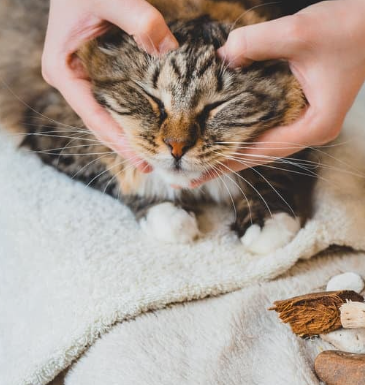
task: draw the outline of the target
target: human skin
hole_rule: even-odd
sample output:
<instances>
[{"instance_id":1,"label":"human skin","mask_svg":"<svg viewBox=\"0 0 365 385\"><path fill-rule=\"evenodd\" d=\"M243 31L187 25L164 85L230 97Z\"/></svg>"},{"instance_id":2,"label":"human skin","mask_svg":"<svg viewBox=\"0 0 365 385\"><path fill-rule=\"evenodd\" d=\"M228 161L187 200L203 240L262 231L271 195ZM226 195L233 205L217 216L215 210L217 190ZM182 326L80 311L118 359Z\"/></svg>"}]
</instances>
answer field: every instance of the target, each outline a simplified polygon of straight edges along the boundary
<instances>
[{"instance_id":1,"label":"human skin","mask_svg":"<svg viewBox=\"0 0 365 385\"><path fill-rule=\"evenodd\" d=\"M122 129L111 117L95 100L92 94L91 85L83 69L74 54L81 45L91 39L106 32L110 23L116 25L132 36L141 47L151 54L158 55L178 47L178 43L168 28L162 16L157 10L144 0L51 0L48 25L42 61L42 73L45 80L60 91L66 100L96 137L102 142L131 161L142 172L151 172L151 167L132 152L123 134Z\"/></svg>"},{"instance_id":2,"label":"human skin","mask_svg":"<svg viewBox=\"0 0 365 385\"><path fill-rule=\"evenodd\" d=\"M247 149L239 156L241 160L230 160L220 168L221 173L236 171L287 156L308 146L326 144L339 134L344 119L365 79L365 24L363 18L365 11L365 0L339 0L319 3L305 9L294 15L261 24L240 28L232 31L225 45L218 50L218 55L232 67L249 65L253 61L273 59L284 59L289 61L292 71L301 84L310 106L300 119L291 126L274 128L261 137L255 148ZM73 55L82 43L105 32L108 26L107 22L113 23L135 37L140 46L152 54L161 54L177 47L177 43L159 12L144 0L51 0L50 13L42 65L44 78L62 93L65 98L99 140L127 158L142 171L148 172L152 169L129 149L121 128L93 98L90 84L78 62ZM212 178L213 173L208 173L199 180L192 183L191 187L196 187Z\"/></svg>"},{"instance_id":3,"label":"human skin","mask_svg":"<svg viewBox=\"0 0 365 385\"><path fill-rule=\"evenodd\" d=\"M234 160L229 160L220 169L221 173L237 171L274 160L278 157L286 157L306 147L326 144L337 137L341 130L344 119L365 80L365 0L338 0L336 1L326 1L310 6L296 14L260 24L239 28L231 32L226 43L218 50L218 54L230 67L249 66L252 62L273 59L283 59L288 61L293 73L300 83L308 101L308 107L301 117L292 125L272 129L263 135L252 148L243 148ZM208 173L199 180L192 183L191 187L196 187L214 177L212 173Z\"/></svg>"}]
</instances>

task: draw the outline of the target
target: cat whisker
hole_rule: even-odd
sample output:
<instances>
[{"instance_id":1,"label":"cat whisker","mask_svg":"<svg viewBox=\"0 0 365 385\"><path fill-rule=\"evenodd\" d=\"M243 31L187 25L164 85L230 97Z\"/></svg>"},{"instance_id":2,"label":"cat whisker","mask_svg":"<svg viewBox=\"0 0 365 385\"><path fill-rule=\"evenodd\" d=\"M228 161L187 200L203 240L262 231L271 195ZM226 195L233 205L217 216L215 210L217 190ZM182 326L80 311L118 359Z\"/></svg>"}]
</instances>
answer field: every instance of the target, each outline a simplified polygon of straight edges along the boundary
<instances>
[{"instance_id":1,"label":"cat whisker","mask_svg":"<svg viewBox=\"0 0 365 385\"><path fill-rule=\"evenodd\" d=\"M251 12L260 8L271 5L277 5L282 3L281 1L277 1L275 2L270 2L257 5L250 8L244 12L235 20L230 29L230 32L234 29L238 21L250 12Z\"/></svg>"},{"instance_id":2,"label":"cat whisker","mask_svg":"<svg viewBox=\"0 0 365 385\"><path fill-rule=\"evenodd\" d=\"M216 174L213 174L212 169L209 167L205 165L201 165L201 166L203 173L203 174L207 174L208 175L213 179L216 177ZM201 189L200 192L204 195L206 195L206 191L203 190L205 189Z\"/></svg>"},{"instance_id":3,"label":"cat whisker","mask_svg":"<svg viewBox=\"0 0 365 385\"><path fill-rule=\"evenodd\" d=\"M111 177L105 186L103 190L103 193L107 193L106 192L109 186L112 182L114 180L125 170L123 169L119 171ZM118 197L116 198L120 199L120 187L118 190Z\"/></svg>"},{"instance_id":4,"label":"cat whisker","mask_svg":"<svg viewBox=\"0 0 365 385\"><path fill-rule=\"evenodd\" d=\"M318 174L317 174L313 171L309 169L308 169L305 164L304 166L298 162L299 163L289 161L284 158L281 158L273 160L273 162L277 163L277 162L290 165L301 169L305 171L305 175L310 175L318 178ZM236 161L244 161L248 163L250 163L250 168L254 168L255 166L260 167L267 165L267 164L263 164L258 166L257 165L252 159L244 157L244 154L239 154L239 156L226 155L218 153L220 155L224 156L226 159ZM274 164L272 163L267 163L270 165ZM287 170L283 169L286 171L290 171L292 170Z\"/></svg>"},{"instance_id":5,"label":"cat whisker","mask_svg":"<svg viewBox=\"0 0 365 385\"><path fill-rule=\"evenodd\" d=\"M143 161L142 159L135 164L130 163L127 167L123 167L123 169L119 171L115 174L113 176L108 182L104 188L103 192L105 193L111 182L115 179L123 172L124 172L131 167L137 167L144 162ZM117 165L119 166L129 161L130 160L125 160L125 161ZM118 199L120 199L120 190L119 188L118 195ZM135 159L137 158L133 158L131 159ZM147 167L146 165L144 169ZM108 171L110 171L109 169Z\"/></svg>"},{"instance_id":6,"label":"cat whisker","mask_svg":"<svg viewBox=\"0 0 365 385\"><path fill-rule=\"evenodd\" d=\"M125 159L120 162L119 162L108 168L107 168L100 173L91 180L87 185L88 186L89 186L97 179L104 174L110 171L115 168L120 166L128 162L133 159L136 159L136 157L129 159ZM124 169L120 171L123 171L127 168L122 168Z\"/></svg>"},{"instance_id":7,"label":"cat whisker","mask_svg":"<svg viewBox=\"0 0 365 385\"><path fill-rule=\"evenodd\" d=\"M21 136L25 136L23 137L30 136L38 136L55 138L66 139L78 139L87 142L97 142L100 146L101 142L95 139L83 138L82 138L78 136L77 137L65 135L54 135L52 134L50 135L46 133L27 133L29 134L21 135L17 135L19 134L13 135L9 135L14 137Z\"/></svg>"},{"instance_id":8,"label":"cat whisker","mask_svg":"<svg viewBox=\"0 0 365 385\"><path fill-rule=\"evenodd\" d=\"M249 212L250 220L251 224L253 224L252 214L250 201L249 200L247 196L239 184L232 178L227 174L222 174L226 177L233 183L235 184L242 194L243 196L246 201Z\"/></svg>"},{"instance_id":9,"label":"cat whisker","mask_svg":"<svg viewBox=\"0 0 365 385\"><path fill-rule=\"evenodd\" d=\"M296 215L296 214L291 206L288 202L283 196L270 182L266 177L255 168L250 168L265 181L275 193L284 203L289 209L293 215L294 218L298 217Z\"/></svg>"},{"instance_id":10,"label":"cat whisker","mask_svg":"<svg viewBox=\"0 0 365 385\"><path fill-rule=\"evenodd\" d=\"M252 7L244 12L234 21L229 30L229 33L231 33L234 29L239 20L249 13L259 8L266 6L272 5L276 5L282 3L281 1L276 1L278 2L270 2L262 4L257 5ZM224 71L223 73L229 68L232 63L233 62L239 57L243 55L244 54L238 54L240 55L236 55L233 59L228 62L226 61L226 57L224 57L223 62L224 67Z\"/></svg>"},{"instance_id":11,"label":"cat whisker","mask_svg":"<svg viewBox=\"0 0 365 385\"><path fill-rule=\"evenodd\" d=\"M264 156L262 157L271 162L276 162L292 164L299 165L303 167L304 168L305 167L309 169L316 169L323 166L320 162L307 161L303 159L291 158L269 157ZM246 154L239 152L231 152L228 154L233 155L237 158L245 157L245 159L249 159L251 162L255 163L255 160L250 157L250 154ZM256 162L257 166L258 166L262 165Z\"/></svg>"},{"instance_id":12,"label":"cat whisker","mask_svg":"<svg viewBox=\"0 0 365 385\"><path fill-rule=\"evenodd\" d=\"M103 158L109 155L110 154L105 154L100 156L99 156L91 161L89 162L81 168L73 175L72 174L71 178L74 179L84 170L88 167L92 165L93 163L97 162Z\"/></svg>"},{"instance_id":13,"label":"cat whisker","mask_svg":"<svg viewBox=\"0 0 365 385\"><path fill-rule=\"evenodd\" d=\"M49 131L46 132L75 132L83 134L86 133L90 133L90 130L86 129L76 128L78 129L73 129L67 128L58 129L53 125L46 125L42 124L42 125L36 123L22 122L22 125L26 127L39 127L53 129ZM20 132L19 135L21 134Z\"/></svg>"},{"instance_id":14,"label":"cat whisker","mask_svg":"<svg viewBox=\"0 0 365 385\"><path fill-rule=\"evenodd\" d=\"M84 145L80 145L70 146L70 144L76 140L78 139L73 138L75 139L70 139L66 144L60 151L58 159L58 164L60 161L62 155L63 157L63 152L67 149L71 149L71 148L75 149L76 148L80 148L89 147L89 146L88 144ZM90 146L93 146L98 145L96 144L91 144ZM67 157L67 154L66 155Z\"/></svg>"},{"instance_id":15,"label":"cat whisker","mask_svg":"<svg viewBox=\"0 0 365 385\"><path fill-rule=\"evenodd\" d=\"M275 170L278 170L287 172L300 175L305 176L316 178L318 177L318 175L314 175L303 172L298 171L294 170L287 169L275 166L272 166L269 162L269 164L260 165L260 167L263 167ZM242 160L242 158L228 157L225 159L229 160L236 161L244 166L243 161L244 161L248 164L246 165L250 165L250 168L255 166L255 163L247 159Z\"/></svg>"},{"instance_id":16,"label":"cat whisker","mask_svg":"<svg viewBox=\"0 0 365 385\"><path fill-rule=\"evenodd\" d=\"M81 154L77 153L73 153L65 155L63 156L87 156L96 155L111 154L115 154L115 152L111 151L110 152L106 151L104 152L98 152ZM52 152L48 152L47 150L30 150L26 149L25 151L26 151L30 153L42 154L47 155L51 155L56 156L54 155L59 155Z\"/></svg>"},{"instance_id":17,"label":"cat whisker","mask_svg":"<svg viewBox=\"0 0 365 385\"><path fill-rule=\"evenodd\" d=\"M341 159L339 159L325 151L323 149L341 146L349 143L356 139L352 139L337 143L339 142L326 145L314 147L308 146L306 148L323 156L331 159L347 167L347 168L354 169L354 165L350 165ZM235 142L214 142L220 144L240 144L236 149L252 149L255 142ZM279 149L295 149L297 148L301 150L302 146L296 143L288 142L258 142L256 143L271 144L275 143L282 144L289 144L295 146L299 147L276 147ZM266 157L268 155L256 154L251 154L246 154L246 156L261 158ZM240 145L242 143L246 143L251 145L247 147ZM358 174L362 176L362 172L358 169L355 170ZM263 150L267 150L268 148L262 147ZM255 149L260 149L259 147L255 147ZM272 147L271 146L272 150L277 148ZM278 160L281 157L277 157Z\"/></svg>"},{"instance_id":18,"label":"cat whisker","mask_svg":"<svg viewBox=\"0 0 365 385\"><path fill-rule=\"evenodd\" d=\"M272 217L272 213L266 201L262 195L254 186L254 185L241 175L233 170L229 167L223 163L219 161L217 161L218 165L219 163L221 167L223 167L232 173L236 175L252 188L258 195L265 205L271 217Z\"/></svg>"},{"instance_id":19,"label":"cat whisker","mask_svg":"<svg viewBox=\"0 0 365 385\"><path fill-rule=\"evenodd\" d=\"M255 168L251 168L251 170L252 170L264 180L277 195L285 204L289 209L293 215L295 218L296 216L296 215L293 209L284 197L280 193L265 176L261 173ZM243 160L242 162L243 164L247 166L250 166L248 165Z\"/></svg>"},{"instance_id":20,"label":"cat whisker","mask_svg":"<svg viewBox=\"0 0 365 385\"><path fill-rule=\"evenodd\" d=\"M79 139L81 138L73 138L67 143L61 151L59 155L59 160L62 155L63 155L62 153L67 147L67 149L81 147L101 146L103 144L99 141L97 139L95 144L78 145L74 146L69 146L72 142L78 139L82 140L85 138Z\"/></svg>"},{"instance_id":21,"label":"cat whisker","mask_svg":"<svg viewBox=\"0 0 365 385\"><path fill-rule=\"evenodd\" d=\"M236 153L232 152L231 154L235 154L238 157L243 156L247 157L251 157L265 158L271 161L276 162L287 163L293 165L301 165L303 169L306 167L306 171L310 171L307 167L311 167L312 169L319 168L331 170L338 172L346 173L346 174L361 178L365 178L365 175L360 171L356 172L352 171L353 167L343 162L342 163L339 159L333 158L343 164L346 168L342 168L320 162L316 162L308 160L294 158L290 158L284 157L286 158L275 157L263 155L245 154L237 152ZM257 165L261 167L261 164ZM252 160L253 164L255 162Z\"/></svg>"},{"instance_id":22,"label":"cat whisker","mask_svg":"<svg viewBox=\"0 0 365 385\"><path fill-rule=\"evenodd\" d=\"M146 36L150 42L150 43L153 48L153 53L155 57L158 57L159 55L158 49L156 47L154 43L149 35L146 35ZM150 65L152 62L153 61L151 55L149 55L147 56L148 64ZM147 51L147 50L144 44L143 45L143 49L146 53Z\"/></svg>"},{"instance_id":23,"label":"cat whisker","mask_svg":"<svg viewBox=\"0 0 365 385\"><path fill-rule=\"evenodd\" d=\"M81 133L86 135L92 132L86 128L79 127L70 125L64 123L53 119L43 114L36 110L27 103L18 95L14 92L11 88L4 80L0 78L0 81L9 92L21 103L31 111L37 115L31 118L34 119L45 119L52 123L57 124L64 127L72 129L76 133ZM109 145L117 145L116 143L110 142L105 142L104 140L104 144ZM28 133L27 135L43 135L45 134L39 133ZM92 140L97 141L96 139L86 138L85 139L79 138L79 139L91 141ZM9 134L12 135L21 135L22 133L18 134ZM123 133L121 133L121 137L125 137ZM67 136L58 136L60 137L67 138ZM29 122L24 124L30 124ZM50 128L54 128L52 125ZM137 133L136 136L140 136Z\"/></svg>"},{"instance_id":24,"label":"cat whisker","mask_svg":"<svg viewBox=\"0 0 365 385\"><path fill-rule=\"evenodd\" d=\"M265 168L282 171L297 174L315 179L321 180L336 188L340 188L340 186L339 186L328 179L320 175L310 171L310 173L303 172L281 168L276 166L273 166L273 163L269 163L267 164L263 164L258 167ZM244 161L240 158L236 158L227 156L226 159L228 160L232 160L242 164L242 166L247 167L248 165L251 169L258 165L255 164L257 163L251 162L253 161L247 159Z\"/></svg>"},{"instance_id":25,"label":"cat whisker","mask_svg":"<svg viewBox=\"0 0 365 385\"><path fill-rule=\"evenodd\" d=\"M263 157L271 162L276 162L285 163L303 168L307 171L311 170L307 167L317 168L321 166L321 164L315 162L307 164L303 159L289 158L271 157L267 157L267 159L264 155ZM250 154L246 154L238 152L230 152L230 155L234 155L236 158L250 160L255 165L255 161L251 158L253 157L250 158ZM257 166L261 166L261 164L256 164Z\"/></svg>"},{"instance_id":26,"label":"cat whisker","mask_svg":"<svg viewBox=\"0 0 365 385\"><path fill-rule=\"evenodd\" d=\"M9 92L21 103L31 111L38 115L39 116L53 123L58 124L63 126L77 129L78 128L55 120L43 114L36 110L32 107L16 94L6 82L1 78L0 77L0 81Z\"/></svg>"},{"instance_id":27,"label":"cat whisker","mask_svg":"<svg viewBox=\"0 0 365 385\"><path fill-rule=\"evenodd\" d=\"M328 153L323 151L323 149L329 149L339 147L350 143L358 139L354 138L341 142L337 142L319 146L311 146L303 147L303 145L299 143L289 142L275 142L271 141L267 142L263 141L255 142L229 141L225 142L221 141L213 143L217 144L222 145L237 145L235 149L246 149L253 150L251 149L260 150L283 150L287 149L300 150L309 149L314 152L318 152L322 154L330 156ZM260 147L255 144L270 144L270 147L264 147L266 146ZM277 144L279 145L282 144L286 146L281 146L273 147L272 144ZM256 154L252 154L253 157Z\"/></svg>"},{"instance_id":28,"label":"cat whisker","mask_svg":"<svg viewBox=\"0 0 365 385\"><path fill-rule=\"evenodd\" d=\"M62 147L50 149L46 150L49 151L59 151L67 149L83 148L86 147L101 146L103 145L99 142L100 143L91 144L75 145L69 146L68 144L72 143L70 141L69 143Z\"/></svg>"},{"instance_id":29,"label":"cat whisker","mask_svg":"<svg viewBox=\"0 0 365 385\"><path fill-rule=\"evenodd\" d=\"M89 144L85 144L85 146L110 146L110 147L118 145L118 143L114 142L106 142L104 141L102 142L97 139L85 138L78 136L58 135L48 134L48 132L44 133L29 133L25 134L21 133L17 134L10 134L11 137L19 137L17 136L24 137L31 136L48 137L52 138L69 139L72 141L75 140L79 140L85 142L92 142ZM63 148L59 148L57 149L53 149L56 150L60 150ZM138 137L138 135L135 136ZM81 144L80 147L82 146Z\"/></svg>"},{"instance_id":30,"label":"cat whisker","mask_svg":"<svg viewBox=\"0 0 365 385\"><path fill-rule=\"evenodd\" d=\"M81 127L77 126L68 125L60 121L56 121L49 123L49 127L48 125L42 123L46 118L47 120L52 119L45 116L36 116L32 115L34 116L30 116L31 120L36 122L33 123L26 121L22 122L22 125L35 126L39 127L39 126L52 128L55 129L60 130L62 129L66 131L79 132L86 132L90 131L89 129L84 126ZM55 124L58 124L62 126L60 127L56 126ZM23 117L27 118L27 114ZM38 124L37 121L38 121L40 122Z\"/></svg>"},{"instance_id":31,"label":"cat whisker","mask_svg":"<svg viewBox=\"0 0 365 385\"><path fill-rule=\"evenodd\" d=\"M217 170L216 166L212 165L211 164L211 168L212 170L215 174L221 181L225 187L232 203L233 208L234 212L234 216L236 222L237 219L237 211L233 197L229 189L222 176Z\"/></svg>"},{"instance_id":32,"label":"cat whisker","mask_svg":"<svg viewBox=\"0 0 365 385\"><path fill-rule=\"evenodd\" d=\"M125 167L119 172L120 173L121 171L125 171L133 167L135 168L142 164L144 161L142 160L140 160L135 163L131 163ZM122 200L121 199L120 197L121 191L121 190L119 187L118 194L118 199ZM136 158L131 158L133 161L133 159L136 160ZM145 169L147 166L144 167L144 168Z\"/></svg>"},{"instance_id":33,"label":"cat whisker","mask_svg":"<svg viewBox=\"0 0 365 385\"><path fill-rule=\"evenodd\" d=\"M256 144L282 144L289 145L293 146L293 148L303 148L303 144L294 142L274 141L263 141L259 140L261 141L251 141L247 142L243 141L216 141L213 143L218 144L239 144L248 145L251 150L254 146L256 148L255 149L260 147L256 147ZM356 138L352 138L341 142L330 143L313 147L314 146L308 146L304 148L308 148L315 149L318 148L327 148L338 147L342 145L350 143L355 140L356 140ZM279 149L284 148L284 149L288 148L292 148L291 147L276 147ZM263 149L269 149L267 147L263 147ZM275 148L270 146L269 150L270 148Z\"/></svg>"}]
</instances>

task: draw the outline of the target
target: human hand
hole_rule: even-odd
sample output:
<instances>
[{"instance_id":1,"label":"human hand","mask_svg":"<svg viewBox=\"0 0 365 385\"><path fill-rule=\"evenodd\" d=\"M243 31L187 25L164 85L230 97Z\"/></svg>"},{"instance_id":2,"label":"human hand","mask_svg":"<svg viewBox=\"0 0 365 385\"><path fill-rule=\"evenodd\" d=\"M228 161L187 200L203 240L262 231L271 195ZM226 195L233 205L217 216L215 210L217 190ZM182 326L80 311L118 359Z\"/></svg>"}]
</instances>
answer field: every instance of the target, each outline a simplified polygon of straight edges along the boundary
<instances>
[{"instance_id":1,"label":"human hand","mask_svg":"<svg viewBox=\"0 0 365 385\"><path fill-rule=\"evenodd\" d=\"M110 116L94 99L91 89L91 85L79 61L75 58L74 54L82 44L106 32L110 23L115 24L129 34L133 36L139 46L151 54L162 53L177 48L178 44L165 22L162 16L157 10L144 0L110 0L106 1L96 0L51 0L48 26L42 62L42 71L44 79L51 85L59 90L65 99L99 140L128 159L143 172L151 171L151 167L145 162L137 157L129 147L121 128Z\"/></svg>"},{"instance_id":2,"label":"human hand","mask_svg":"<svg viewBox=\"0 0 365 385\"><path fill-rule=\"evenodd\" d=\"M340 0L338 1L325 1L311 6L294 15L263 23L236 29L231 32L225 45L218 50L218 55L232 67L249 65L254 61L273 59L284 59L288 61L294 75L300 83L309 103L309 107L298 121L291 125L272 129L263 135L252 148L245 150L242 156L245 162L229 161L219 169L222 173L236 171L259 164L266 163L289 155L309 146L322 145L336 138L340 131L345 117L361 87L365 79L365 0ZM208 173L199 180L193 182L192 187L196 187L212 178Z\"/></svg>"}]
</instances>

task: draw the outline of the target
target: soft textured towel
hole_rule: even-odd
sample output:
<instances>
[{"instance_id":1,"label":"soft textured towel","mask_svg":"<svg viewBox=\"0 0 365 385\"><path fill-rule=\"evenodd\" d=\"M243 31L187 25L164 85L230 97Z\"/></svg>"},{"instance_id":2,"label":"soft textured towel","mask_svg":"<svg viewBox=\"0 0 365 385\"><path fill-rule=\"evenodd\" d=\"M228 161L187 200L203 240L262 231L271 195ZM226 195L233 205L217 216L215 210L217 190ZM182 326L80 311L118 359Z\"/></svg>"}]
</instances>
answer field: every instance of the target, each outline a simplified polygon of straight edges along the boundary
<instances>
[{"instance_id":1,"label":"soft textured towel","mask_svg":"<svg viewBox=\"0 0 365 385\"><path fill-rule=\"evenodd\" d=\"M344 245L365 251L365 225L364 182L365 168L364 101L359 101L346 123L346 129L337 146L330 147L323 158L314 196L315 215L287 247L265 257L245 255L241 244L228 230L219 210L210 213L210 218L204 222L212 224L203 238L191 246L159 244L146 240L129 211L118 202L69 179L50 168L42 165L38 159L23 150L16 150L4 133L0 137L0 304L1 308L0 329L0 385L45 384L66 367L103 333L115 323L150 309L162 308L169 303L189 300L232 291L262 280L271 279L286 271L301 258L308 258L332 244Z\"/></svg>"},{"instance_id":2,"label":"soft textured towel","mask_svg":"<svg viewBox=\"0 0 365 385\"><path fill-rule=\"evenodd\" d=\"M319 381L314 372L314 358L324 350L335 348L318 337L304 340L292 334L289 326L280 322L278 314L267 310L276 300L324 289L329 279L342 272L355 271L365 277L365 254L338 251L302 262L277 280L253 285L220 297L173 306L163 310L147 313L131 321L117 324L110 333L103 335L70 370L66 375L64 381L54 385L109 385L113 384L142 385L320 385ZM365 338L365 329L357 330L339 330L326 336L341 343L340 348L355 352L361 345L364 352Z\"/></svg>"}]
</instances>

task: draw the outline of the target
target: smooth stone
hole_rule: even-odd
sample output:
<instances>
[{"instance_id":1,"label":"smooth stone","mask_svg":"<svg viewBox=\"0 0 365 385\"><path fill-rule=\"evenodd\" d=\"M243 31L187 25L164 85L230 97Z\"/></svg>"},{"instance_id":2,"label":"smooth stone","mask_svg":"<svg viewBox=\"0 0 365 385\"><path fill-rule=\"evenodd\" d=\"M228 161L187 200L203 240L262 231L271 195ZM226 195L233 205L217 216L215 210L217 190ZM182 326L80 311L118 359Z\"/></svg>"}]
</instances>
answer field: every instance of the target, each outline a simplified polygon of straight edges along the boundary
<instances>
[{"instance_id":1,"label":"smooth stone","mask_svg":"<svg viewBox=\"0 0 365 385\"><path fill-rule=\"evenodd\" d=\"M325 334L320 335L321 339L331 344L336 348L342 351L359 354L364 353L365 355L365 329L341 329L336 331Z\"/></svg>"},{"instance_id":2,"label":"smooth stone","mask_svg":"<svg viewBox=\"0 0 365 385\"><path fill-rule=\"evenodd\" d=\"M365 385L365 354L355 354L338 351L325 351L318 355L315 361L315 370L318 377L328 385Z\"/></svg>"},{"instance_id":3,"label":"smooth stone","mask_svg":"<svg viewBox=\"0 0 365 385\"><path fill-rule=\"evenodd\" d=\"M360 293L364 288L364 282L361 276L355 273L351 272L347 272L342 274L332 277L327 284L326 291L350 290Z\"/></svg>"}]
</instances>

